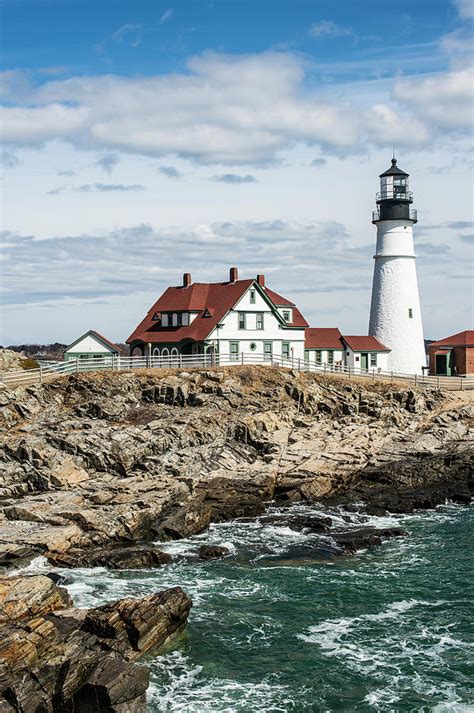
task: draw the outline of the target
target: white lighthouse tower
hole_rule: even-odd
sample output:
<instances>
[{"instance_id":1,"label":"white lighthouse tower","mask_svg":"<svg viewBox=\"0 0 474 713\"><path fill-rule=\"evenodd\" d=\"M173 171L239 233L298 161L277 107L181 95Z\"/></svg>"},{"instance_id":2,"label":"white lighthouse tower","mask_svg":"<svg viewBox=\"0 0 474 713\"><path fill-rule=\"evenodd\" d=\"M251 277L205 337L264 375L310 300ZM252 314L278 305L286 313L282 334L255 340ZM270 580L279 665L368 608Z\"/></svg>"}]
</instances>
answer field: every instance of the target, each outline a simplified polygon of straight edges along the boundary
<instances>
[{"instance_id":1,"label":"white lighthouse tower","mask_svg":"<svg viewBox=\"0 0 474 713\"><path fill-rule=\"evenodd\" d=\"M408 185L408 174L397 166L397 160L393 156L391 167L380 175L380 191L376 197L377 209L373 212L372 221L377 227L377 240L374 269L369 329L369 334L375 337L391 350L388 357L388 369L397 372L409 374L420 374L426 363L426 359L415 262L416 258L413 239L413 226L417 221L417 213L411 206L413 198Z\"/></svg>"}]
</instances>

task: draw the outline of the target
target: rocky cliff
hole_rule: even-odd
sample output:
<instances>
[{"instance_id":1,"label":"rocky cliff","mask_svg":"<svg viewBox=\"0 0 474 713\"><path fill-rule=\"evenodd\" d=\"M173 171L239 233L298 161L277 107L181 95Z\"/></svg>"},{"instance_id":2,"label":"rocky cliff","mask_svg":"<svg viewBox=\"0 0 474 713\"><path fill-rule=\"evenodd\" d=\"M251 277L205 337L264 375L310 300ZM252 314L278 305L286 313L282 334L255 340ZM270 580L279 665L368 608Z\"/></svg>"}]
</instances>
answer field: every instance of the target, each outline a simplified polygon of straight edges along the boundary
<instances>
[{"instance_id":1,"label":"rocky cliff","mask_svg":"<svg viewBox=\"0 0 474 713\"><path fill-rule=\"evenodd\" d=\"M45 385L0 392L0 417L3 422L0 453L2 471L0 497L0 559L6 565L38 553L102 547L108 543L177 538L205 529L210 522L259 513L272 498L294 501L324 499L365 502L373 509L407 510L436 504L448 497L468 501L472 484L472 427L474 407L470 393L448 393L302 373L263 367L236 367L211 371L90 373L64 378Z\"/></svg>"},{"instance_id":2,"label":"rocky cliff","mask_svg":"<svg viewBox=\"0 0 474 713\"><path fill-rule=\"evenodd\" d=\"M111 372L80 374L24 389L0 391L0 567L16 567L41 553L52 563L67 567L100 565L117 568L166 566L169 557L152 542L183 537L205 530L210 522L260 514L272 498L288 503L321 500L376 512L432 507L448 498L468 503L473 489L473 394L441 392L385 383L301 373L267 367L235 367L207 371ZM66 592L44 577L4 577L0 582L0 615L4 637L0 652L0 711L144 711L147 671L130 662L184 627L191 602L181 590L170 590L135 601L124 601L87 611L74 610ZM403 531L335 532L331 554L337 556L380 543L382 537L403 536ZM330 519L310 520L288 511L288 527L325 533L331 526ZM212 557L225 554L206 547L199 556Z\"/></svg>"}]
</instances>

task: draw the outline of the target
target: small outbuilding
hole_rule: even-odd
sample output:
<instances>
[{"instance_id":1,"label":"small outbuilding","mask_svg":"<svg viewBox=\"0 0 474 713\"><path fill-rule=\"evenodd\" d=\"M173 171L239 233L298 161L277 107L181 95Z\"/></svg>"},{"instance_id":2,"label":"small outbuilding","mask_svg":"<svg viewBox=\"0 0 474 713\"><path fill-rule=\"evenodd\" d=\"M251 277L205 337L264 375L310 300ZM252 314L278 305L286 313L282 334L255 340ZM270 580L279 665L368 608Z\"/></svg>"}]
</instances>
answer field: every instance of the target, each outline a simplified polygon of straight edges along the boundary
<instances>
[{"instance_id":1,"label":"small outbuilding","mask_svg":"<svg viewBox=\"0 0 474 713\"><path fill-rule=\"evenodd\" d=\"M95 330L90 330L78 338L65 349L64 354L64 361L80 359L78 360L94 360L99 364L107 357L115 357L122 353L122 349Z\"/></svg>"},{"instance_id":2,"label":"small outbuilding","mask_svg":"<svg viewBox=\"0 0 474 713\"><path fill-rule=\"evenodd\" d=\"M342 340L345 352L344 354L345 364L349 367L357 369L368 370L387 371L388 367L388 358L390 349L377 340L374 336L342 336Z\"/></svg>"},{"instance_id":3,"label":"small outbuilding","mask_svg":"<svg viewBox=\"0 0 474 713\"><path fill-rule=\"evenodd\" d=\"M446 376L465 375L474 375L474 330L467 330L431 343L428 345L429 363L429 373L432 375Z\"/></svg>"}]
</instances>

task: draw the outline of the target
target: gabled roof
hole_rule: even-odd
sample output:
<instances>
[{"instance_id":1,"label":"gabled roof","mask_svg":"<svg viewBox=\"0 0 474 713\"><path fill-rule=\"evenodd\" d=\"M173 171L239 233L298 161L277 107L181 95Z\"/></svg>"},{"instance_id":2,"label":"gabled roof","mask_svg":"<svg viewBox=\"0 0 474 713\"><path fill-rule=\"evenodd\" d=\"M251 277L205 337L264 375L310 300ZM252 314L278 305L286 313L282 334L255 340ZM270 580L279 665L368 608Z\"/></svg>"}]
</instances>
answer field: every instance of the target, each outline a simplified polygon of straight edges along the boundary
<instances>
[{"instance_id":1,"label":"gabled roof","mask_svg":"<svg viewBox=\"0 0 474 713\"><path fill-rule=\"evenodd\" d=\"M385 351L389 353L390 349L382 344L374 336L347 336L343 335L342 339L353 352L370 351Z\"/></svg>"},{"instance_id":2,"label":"gabled roof","mask_svg":"<svg viewBox=\"0 0 474 713\"><path fill-rule=\"evenodd\" d=\"M64 349L65 353L66 352L79 343L88 336L92 336L101 342L106 346L117 352L122 353L123 351L120 347L113 343L105 337L95 330L89 330L82 335Z\"/></svg>"},{"instance_id":3,"label":"gabled roof","mask_svg":"<svg viewBox=\"0 0 474 713\"><path fill-rule=\"evenodd\" d=\"M343 349L343 345L341 341L341 334L338 328L309 328L305 330L305 349Z\"/></svg>"},{"instance_id":4,"label":"gabled roof","mask_svg":"<svg viewBox=\"0 0 474 713\"><path fill-rule=\"evenodd\" d=\"M474 346L474 330L466 330L461 332L440 340L430 343L428 347L430 350L445 346L447 347L462 346Z\"/></svg>"},{"instance_id":5,"label":"gabled roof","mask_svg":"<svg viewBox=\"0 0 474 713\"><path fill-rule=\"evenodd\" d=\"M274 299L281 305L290 305L293 311L293 321L285 326L292 328L303 328L307 326L307 322L293 303L259 284L252 278L233 282L211 283L194 283L186 287L168 287L127 340L127 344L134 341L178 343L184 340L202 341L207 338L219 323L253 284L270 305L276 306ZM156 318L163 312L199 312L190 324L185 326L171 326L163 327Z\"/></svg>"}]
</instances>

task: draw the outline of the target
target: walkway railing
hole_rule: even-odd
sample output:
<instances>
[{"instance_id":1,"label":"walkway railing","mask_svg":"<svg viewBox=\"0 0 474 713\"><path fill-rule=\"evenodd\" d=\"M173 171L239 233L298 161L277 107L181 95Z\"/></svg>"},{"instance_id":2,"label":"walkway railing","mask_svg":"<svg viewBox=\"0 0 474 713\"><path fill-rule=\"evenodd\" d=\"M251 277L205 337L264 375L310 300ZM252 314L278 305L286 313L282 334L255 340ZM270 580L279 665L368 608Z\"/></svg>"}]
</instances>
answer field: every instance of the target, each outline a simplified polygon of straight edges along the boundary
<instances>
[{"instance_id":1,"label":"walkway railing","mask_svg":"<svg viewBox=\"0 0 474 713\"><path fill-rule=\"evenodd\" d=\"M40 384L56 378L81 372L108 370L165 369L181 369L210 368L218 366L259 365L289 368L299 371L327 374L336 374L350 379L355 377L377 381L391 382L404 381L420 386L427 386L449 390L461 390L474 389L474 379L459 377L427 376L405 374L391 371L382 371L378 369L363 369L339 365L319 364L300 358L275 356L267 358L263 355L241 353L239 354L219 354L140 356L128 357L124 356L69 360L64 362L49 362L42 364L37 369L10 371L0 374L0 383L13 386Z\"/></svg>"}]
</instances>

